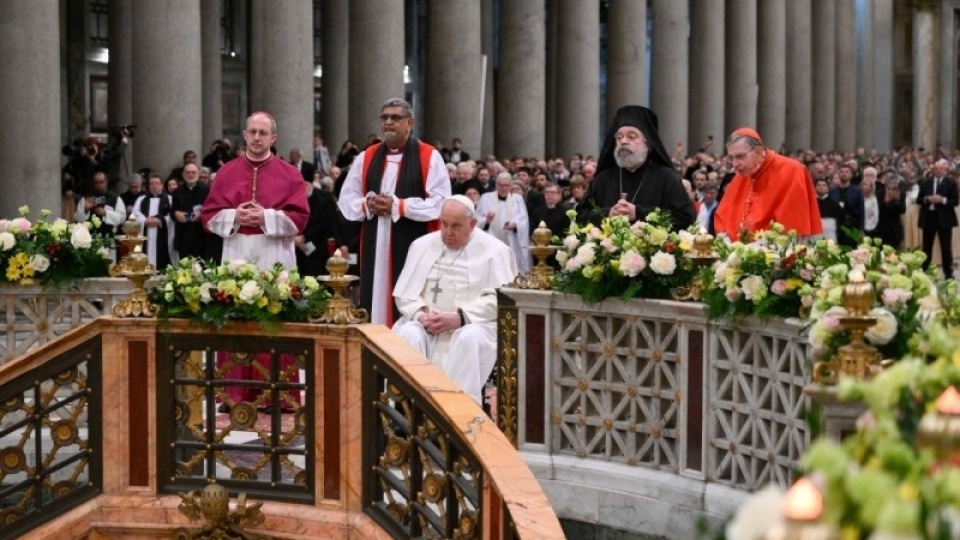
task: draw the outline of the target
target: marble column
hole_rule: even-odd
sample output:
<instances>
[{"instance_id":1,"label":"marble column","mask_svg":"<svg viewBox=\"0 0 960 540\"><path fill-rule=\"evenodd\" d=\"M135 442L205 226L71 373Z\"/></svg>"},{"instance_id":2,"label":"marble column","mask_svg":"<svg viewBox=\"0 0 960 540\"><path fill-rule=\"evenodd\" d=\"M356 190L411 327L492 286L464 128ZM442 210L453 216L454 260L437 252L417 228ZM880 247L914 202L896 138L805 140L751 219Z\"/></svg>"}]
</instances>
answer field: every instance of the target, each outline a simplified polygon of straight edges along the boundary
<instances>
[{"instance_id":1,"label":"marble column","mask_svg":"<svg viewBox=\"0 0 960 540\"><path fill-rule=\"evenodd\" d=\"M195 150L201 158L209 151L212 140L223 138L223 93L220 30L220 2L201 1L201 8L202 102L202 145ZM230 126L235 128L239 126Z\"/></svg>"},{"instance_id":2,"label":"marble column","mask_svg":"<svg viewBox=\"0 0 960 540\"><path fill-rule=\"evenodd\" d=\"M913 75L914 92L912 144L916 147L921 147L929 151L937 146L939 95L938 97L939 77L939 56L937 52L937 34L936 15L930 2L921 2L914 12L913 51L914 70Z\"/></svg>"},{"instance_id":3,"label":"marble column","mask_svg":"<svg viewBox=\"0 0 960 540\"><path fill-rule=\"evenodd\" d=\"M44 208L59 216L61 204L60 188L61 106L60 86L57 82L60 76L60 60L59 1L45 0L31 2L28 9L16 0L0 0L0 50L4 51L0 59L0 68L5 75L0 78L0 95L4 96L0 111L0 123L8 127L0 137L0 161L3 165L3 173L0 177L0 218L16 218L18 206L29 205L34 220Z\"/></svg>"},{"instance_id":4,"label":"marble column","mask_svg":"<svg viewBox=\"0 0 960 540\"><path fill-rule=\"evenodd\" d=\"M874 149L884 152L893 149L894 139L894 49L893 43L894 31L894 0L874 0L873 8L875 74L874 82L875 94L875 121L872 141L868 140L867 144L872 144Z\"/></svg>"},{"instance_id":5,"label":"marble column","mask_svg":"<svg viewBox=\"0 0 960 540\"><path fill-rule=\"evenodd\" d=\"M252 47L261 49L251 65L251 82L253 95L259 98L251 101L251 111L266 111L275 117L278 128L277 150L280 156L287 157L290 149L296 147L303 151L312 147L313 121L313 76L314 66L313 43L313 13L311 0L286 0L282 2L269 2L265 0L253 0L254 6L261 4L259 18L255 18L252 27Z\"/></svg>"},{"instance_id":6,"label":"marble column","mask_svg":"<svg viewBox=\"0 0 960 540\"><path fill-rule=\"evenodd\" d=\"M343 142L349 137L348 125L349 113L348 73L349 61L349 5L341 0L321 0L321 63L322 67L321 90L320 128L326 145L332 157L338 152Z\"/></svg>"},{"instance_id":7,"label":"marble column","mask_svg":"<svg viewBox=\"0 0 960 540\"><path fill-rule=\"evenodd\" d=\"M874 34L875 28L873 22L873 3L857 3L857 20L862 22L857 48L858 65L857 70L857 79L859 83L857 89L857 106L856 147L865 147L869 151L873 146L873 134L875 130L876 94L876 60Z\"/></svg>"},{"instance_id":8,"label":"marble column","mask_svg":"<svg viewBox=\"0 0 960 540\"><path fill-rule=\"evenodd\" d=\"M70 142L80 137L86 138L92 131L90 120L91 116L88 105L89 74L87 68L86 54L89 44L86 23L72 23L72 21L87 21L86 2L66 1L64 5L63 14L65 25L64 37L66 41L64 48L65 52L64 56L65 62L63 73L65 80L64 86L67 122L64 140ZM18 9L24 9L22 3Z\"/></svg>"},{"instance_id":9,"label":"marble column","mask_svg":"<svg viewBox=\"0 0 960 540\"><path fill-rule=\"evenodd\" d=\"M758 7L758 56L757 69L759 85L759 92L757 110L757 128L767 146L778 150L786 144L786 61L786 0L761 0Z\"/></svg>"},{"instance_id":10,"label":"marble column","mask_svg":"<svg viewBox=\"0 0 960 540\"><path fill-rule=\"evenodd\" d=\"M496 131L496 154L504 158L513 155L543 157L545 153L545 70L544 66L545 42L544 0L512 0L500 3L500 47L499 72L497 76Z\"/></svg>"},{"instance_id":11,"label":"marble column","mask_svg":"<svg viewBox=\"0 0 960 540\"><path fill-rule=\"evenodd\" d=\"M690 142L692 151L704 146L708 136L712 136L714 141L708 151L714 153L723 153L726 134L724 123L725 23L724 10L725 0L693 0L691 7L690 56Z\"/></svg>"},{"instance_id":12,"label":"marble column","mask_svg":"<svg viewBox=\"0 0 960 540\"><path fill-rule=\"evenodd\" d=\"M812 39L813 77L813 86L812 90L813 102L811 121L812 121L812 146L819 151L828 151L834 149L835 103L835 7L834 0L813 0L812 8L813 22L811 35Z\"/></svg>"},{"instance_id":13,"label":"marble column","mask_svg":"<svg viewBox=\"0 0 960 540\"><path fill-rule=\"evenodd\" d=\"M202 151L202 81L200 11L199 2L184 3L177 0L138 0L133 3L132 19L133 23L133 123L138 124L137 140L136 169L147 167L165 174L182 162L182 155L187 150Z\"/></svg>"},{"instance_id":14,"label":"marble column","mask_svg":"<svg viewBox=\"0 0 960 540\"><path fill-rule=\"evenodd\" d=\"M600 6L596 0L575 2L563 1L559 3L559 27L557 77L557 99L556 118L558 126L556 134L557 145L553 153L567 159L574 153L578 152L585 155L597 153L600 145L599 46L600 23L599 18Z\"/></svg>"},{"instance_id":15,"label":"marble column","mask_svg":"<svg viewBox=\"0 0 960 540\"><path fill-rule=\"evenodd\" d=\"M359 145L363 145L369 133L380 134L379 116L383 102L394 97L405 98L405 91L403 75L405 58L404 33L404 4L395 0L352 0L349 4L349 38L350 64L357 69L348 69L349 91L349 134Z\"/></svg>"},{"instance_id":16,"label":"marble column","mask_svg":"<svg viewBox=\"0 0 960 540\"><path fill-rule=\"evenodd\" d=\"M813 67L811 34L812 30L812 7L811 0L791 0L786 4L787 27L786 52L785 59L789 68L786 74L786 143L789 150L806 149L812 147L812 77Z\"/></svg>"},{"instance_id":17,"label":"marble column","mask_svg":"<svg viewBox=\"0 0 960 540\"><path fill-rule=\"evenodd\" d=\"M481 155L477 158L482 158L494 152L494 125L495 113L493 56L495 35L494 34L493 0L481 0L481 52L484 56L483 101L483 123L481 139Z\"/></svg>"},{"instance_id":18,"label":"marble column","mask_svg":"<svg viewBox=\"0 0 960 540\"><path fill-rule=\"evenodd\" d=\"M856 34L855 30L856 0L836 0L835 23L836 46L835 53L835 116L834 149L840 151L853 151L856 145L857 81Z\"/></svg>"},{"instance_id":19,"label":"marble column","mask_svg":"<svg viewBox=\"0 0 960 540\"><path fill-rule=\"evenodd\" d=\"M545 57L545 155L552 155L556 153L557 141L557 99L559 75L558 61L559 37L559 9L560 0L546 0L546 23L545 28L546 32L545 39L546 46Z\"/></svg>"},{"instance_id":20,"label":"marble column","mask_svg":"<svg viewBox=\"0 0 960 540\"><path fill-rule=\"evenodd\" d=\"M428 56L430 60L426 66L426 92L424 122L425 133L429 141L437 139L449 146L453 138L461 138L464 150L472 156L479 156L482 130L483 102L481 42L480 38L481 24L480 0L430 0L428 15Z\"/></svg>"},{"instance_id":21,"label":"marble column","mask_svg":"<svg viewBox=\"0 0 960 540\"><path fill-rule=\"evenodd\" d=\"M725 93L726 110L725 121L728 132L743 126L757 127L758 86L757 71L757 0L728 0L725 16L726 24L726 56L732 61L726 66Z\"/></svg>"},{"instance_id":22,"label":"marble column","mask_svg":"<svg viewBox=\"0 0 960 540\"><path fill-rule=\"evenodd\" d=\"M648 85L647 70L647 2L615 1L609 3L607 23L608 44L607 55L606 122L611 122L617 110L624 105L644 105L648 103L647 89Z\"/></svg>"},{"instance_id":23,"label":"marble column","mask_svg":"<svg viewBox=\"0 0 960 540\"><path fill-rule=\"evenodd\" d=\"M687 33L689 8L687 2L677 2L673 0L654 0L651 7L653 19L651 73L652 82L651 107L658 116L660 137L668 152L674 153L678 142L686 145L689 115L689 59Z\"/></svg>"},{"instance_id":24,"label":"marble column","mask_svg":"<svg viewBox=\"0 0 960 540\"><path fill-rule=\"evenodd\" d=\"M108 9L108 46L110 54L108 68L108 117L110 125L132 125L132 45L133 41L132 28L132 0L109 0ZM133 160L133 148L136 137L127 144L119 171L120 180L125 180L137 170L132 168Z\"/></svg>"},{"instance_id":25,"label":"marble column","mask_svg":"<svg viewBox=\"0 0 960 540\"><path fill-rule=\"evenodd\" d=\"M958 91L957 74L957 56L958 28L956 11L960 6L955 2L941 2L939 9L939 13L935 12L936 25L938 29L934 31L936 35L936 47L940 71L938 90L939 104L937 108L938 120L938 128L937 143L947 148L955 148L957 144L956 136L957 132L957 106L955 97Z\"/></svg>"}]
</instances>

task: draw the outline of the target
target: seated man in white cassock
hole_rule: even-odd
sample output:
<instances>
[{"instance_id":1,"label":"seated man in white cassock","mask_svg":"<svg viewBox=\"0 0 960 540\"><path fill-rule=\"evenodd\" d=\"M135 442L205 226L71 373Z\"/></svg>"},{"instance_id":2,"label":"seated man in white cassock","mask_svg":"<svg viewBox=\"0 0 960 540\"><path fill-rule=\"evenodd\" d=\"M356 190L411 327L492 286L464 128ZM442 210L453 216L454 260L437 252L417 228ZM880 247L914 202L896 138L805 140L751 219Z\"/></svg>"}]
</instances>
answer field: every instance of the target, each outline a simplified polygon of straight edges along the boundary
<instances>
[{"instance_id":1,"label":"seated man in white cassock","mask_svg":"<svg viewBox=\"0 0 960 540\"><path fill-rule=\"evenodd\" d=\"M512 282L518 273L516 259L508 246L490 235L474 230L477 222L473 203L465 196L455 195L444 201L440 215L440 230L426 235L413 242L393 293L401 318L392 328L395 332L440 368L469 395L479 402L483 386L493 368L496 357L496 288Z\"/></svg>"}]
</instances>

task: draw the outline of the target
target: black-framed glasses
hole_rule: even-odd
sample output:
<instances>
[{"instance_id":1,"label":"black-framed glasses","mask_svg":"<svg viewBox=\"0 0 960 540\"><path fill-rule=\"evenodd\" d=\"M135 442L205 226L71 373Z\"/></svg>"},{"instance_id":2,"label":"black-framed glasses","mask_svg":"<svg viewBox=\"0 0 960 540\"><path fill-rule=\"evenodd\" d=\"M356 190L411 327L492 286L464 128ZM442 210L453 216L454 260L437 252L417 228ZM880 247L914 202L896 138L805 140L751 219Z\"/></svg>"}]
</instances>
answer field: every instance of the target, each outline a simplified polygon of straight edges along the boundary
<instances>
[{"instance_id":1,"label":"black-framed glasses","mask_svg":"<svg viewBox=\"0 0 960 540\"><path fill-rule=\"evenodd\" d=\"M407 116L396 114L381 114L379 118L383 122L391 121L395 123L408 118Z\"/></svg>"}]
</instances>

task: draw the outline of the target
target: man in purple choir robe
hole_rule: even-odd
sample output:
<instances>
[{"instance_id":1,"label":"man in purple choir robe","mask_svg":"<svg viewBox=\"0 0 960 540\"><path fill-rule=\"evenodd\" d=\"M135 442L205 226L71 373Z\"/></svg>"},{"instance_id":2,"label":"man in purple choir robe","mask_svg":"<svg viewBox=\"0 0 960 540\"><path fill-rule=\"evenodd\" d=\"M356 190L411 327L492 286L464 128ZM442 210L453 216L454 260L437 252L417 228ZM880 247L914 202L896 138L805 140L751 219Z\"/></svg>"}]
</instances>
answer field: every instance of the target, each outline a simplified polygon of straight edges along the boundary
<instances>
[{"instance_id":1,"label":"man in purple choir robe","mask_svg":"<svg viewBox=\"0 0 960 540\"><path fill-rule=\"evenodd\" d=\"M296 269L295 237L303 232L309 216L309 208L300 173L296 168L273 155L269 150L278 138L275 120L265 112L256 112L248 117L243 134L247 149L241 159L232 159L221 167L201 210L201 220L207 230L223 238L222 262L241 260L255 262L259 269L269 269L279 262L286 268ZM258 389L242 387L227 387L226 392L234 403L241 401L256 402L261 407L269 404L269 399L261 396ZM253 365L234 367L224 377L230 379L258 380L263 378ZM286 372L294 360L288 355L282 355L280 373ZM269 368L270 353L259 353L257 360ZM218 352L218 365L226 361L226 353ZM284 402L281 407L290 408L291 404ZM220 410L230 408L226 402ZM292 380L298 380L295 369ZM299 402L298 392L293 399Z\"/></svg>"}]
</instances>

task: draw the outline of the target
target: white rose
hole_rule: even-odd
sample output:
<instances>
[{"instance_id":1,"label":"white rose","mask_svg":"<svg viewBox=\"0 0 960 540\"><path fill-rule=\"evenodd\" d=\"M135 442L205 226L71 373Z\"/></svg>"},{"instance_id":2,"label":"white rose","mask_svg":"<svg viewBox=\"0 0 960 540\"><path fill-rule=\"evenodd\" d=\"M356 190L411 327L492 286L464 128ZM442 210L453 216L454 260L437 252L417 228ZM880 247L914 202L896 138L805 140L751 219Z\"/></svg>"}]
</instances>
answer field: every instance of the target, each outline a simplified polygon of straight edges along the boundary
<instances>
[{"instance_id":1,"label":"white rose","mask_svg":"<svg viewBox=\"0 0 960 540\"><path fill-rule=\"evenodd\" d=\"M681 242L686 244L693 245L695 237L693 234L686 230L681 230L677 233Z\"/></svg>"},{"instance_id":2,"label":"white rose","mask_svg":"<svg viewBox=\"0 0 960 540\"><path fill-rule=\"evenodd\" d=\"M78 249L89 249L92 243L92 238L90 232L84 227L75 227L71 236L71 244Z\"/></svg>"},{"instance_id":3,"label":"white rose","mask_svg":"<svg viewBox=\"0 0 960 540\"><path fill-rule=\"evenodd\" d=\"M110 249L106 247L102 247L98 250L98 254L103 258L107 260L113 260L113 255Z\"/></svg>"},{"instance_id":4,"label":"white rose","mask_svg":"<svg viewBox=\"0 0 960 540\"><path fill-rule=\"evenodd\" d=\"M12 233L6 232L0 232L0 250L4 251L8 251L12 249L16 243L16 240Z\"/></svg>"},{"instance_id":5,"label":"white rose","mask_svg":"<svg viewBox=\"0 0 960 540\"><path fill-rule=\"evenodd\" d=\"M254 303L262 294L263 292L260 286L254 280L250 280L245 282L240 291L239 296L239 300L245 303L250 304Z\"/></svg>"},{"instance_id":6,"label":"white rose","mask_svg":"<svg viewBox=\"0 0 960 540\"><path fill-rule=\"evenodd\" d=\"M200 287L200 297L203 303L207 303L212 302L211 291L214 287L212 283L208 282L204 282Z\"/></svg>"},{"instance_id":7,"label":"white rose","mask_svg":"<svg viewBox=\"0 0 960 540\"><path fill-rule=\"evenodd\" d=\"M783 520L781 508L783 501L783 494L777 486L769 485L747 498L739 507L733 519L727 525L725 531L726 538L733 540L759 540L764 537L765 533Z\"/></svg>"},{"instance_id":8,"label":"white rose","mask_svg":"<svg viewBox=\"0 0 960 540\"><path fill-rule=\"evenodd\" d=\"M898 329L898 323L896 317L889 311L883 308L875 308L870 311L870 315L877 317L877 323L865 332L864 337L871 343L875 345L884 345L890 342L896 336Z\"/></svg>"},{"instance_id":9,"label":"white rose","mask_svg":"<svg viewBox=\"0 0 960 540\"><path fill-rule=\"evenodd\" d=\"M568 235L563 239L563 244L568 250L573 251L579 245L579 241L575 235Z\"/></svg>"},{"instance_id":10,"label":"white rose","mask_svg":"<svg viewBox=\"0 0 960 540\"><path fill-rule=\"evenodd\" d=\"M594 250L595 246L592 242L584 245L580 247L577 251L576 258L581 265L585 266L590 264L594 262L595 258L595 254Z\"/></svg>"},{"instance_id":11,"label":"white rose","mask_svg":"<svg viewBox=\"0 0 960 540\"><path fill-rule=\"evenodd\" d=\"M35 271L41 273L45 271L49 268L50 264L50 260L45 256L37 254L31 257L29 264Z\"/></svg>"},{"instance_id":12,"label":"white rose","mask_svg":"<svg viewBox=\"0 0 960 540\"><path fill-rule=\"evenodd\" d=\"M719 285L724 283L727 274L728 268L727 264L721 262L716 264L714 272L714 283Z\"/></svg>"},{"instance_id":13,"label":"white rose","mask_svg":"<svg viewBox=\"0 0 960 540\"><path fill-rule=\"evenodd\" d=\"M565 264L569 257L569 254L565 251L558 251L555 256L557 261L560 265L562 268Z\"/></svg>"},{"instance_id":14,"label":"white rose","mask_svg":"<svg viewBox=\"0 0 960 540\"><path fill-rule=\"evenodd\" d=\"M673 255L659 250L656 254L651 257L649 267L656 273L660 275L670 275L676 270L676 261Z\"/></svg>"},{"instance_id":15,"label":"white rose","mask_svg":"<svg viewBox=\"0 0 960 540\"><path fill-rule=\"evenodd\" d=\"M762 277L754 275L750 275L741 280L740 285L746 299L748 300L752 300L756 297L758 293L765 285Z\"/></svg>"}]
</instances>

